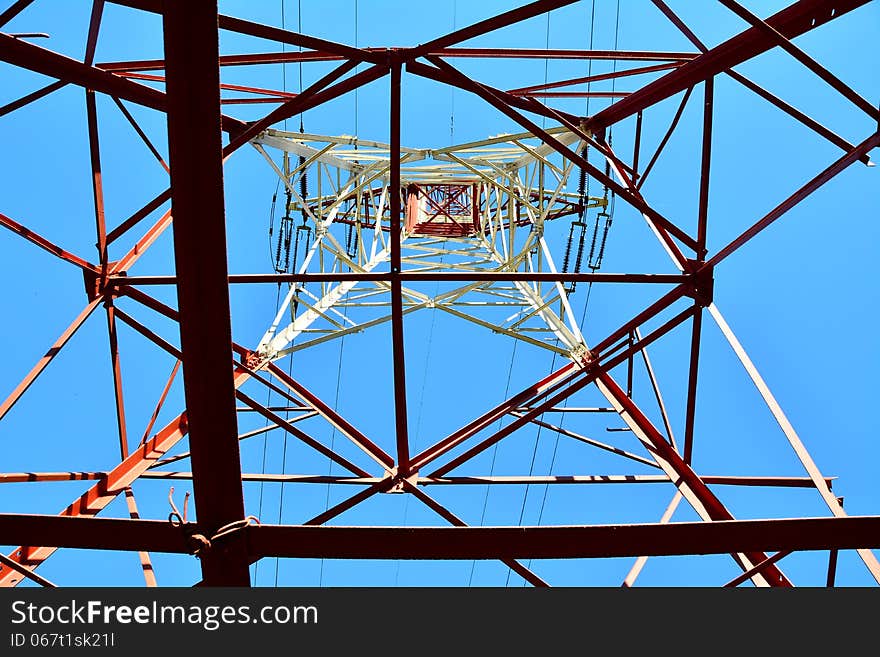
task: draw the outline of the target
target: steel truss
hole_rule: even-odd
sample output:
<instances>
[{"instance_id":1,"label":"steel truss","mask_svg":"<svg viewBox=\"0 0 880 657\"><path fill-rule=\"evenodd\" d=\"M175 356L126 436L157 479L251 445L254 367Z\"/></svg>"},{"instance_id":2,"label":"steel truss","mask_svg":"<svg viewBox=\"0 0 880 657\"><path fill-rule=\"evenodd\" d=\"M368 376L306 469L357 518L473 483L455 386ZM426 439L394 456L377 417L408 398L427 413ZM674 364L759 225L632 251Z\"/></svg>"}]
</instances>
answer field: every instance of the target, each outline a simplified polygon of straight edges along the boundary
<instances>
[{"instance_id":1,"label":"steel truss","mask_svg":"<svg viewBox=\"0 0 880 657\"><path fill-rule=\"evenodd\" d=\"M1 213L0 224L81 271L86 285L87 305L0 406L3 418L92 313L104 305L110 339L121 461L110 471L0 473L0 482L87 480L96 483L56 516L0 514L3 542L22 544L0 564L0 584L13 587L25 578L51 585L35 571L59 546L139 551L147 585L155 585L149 551L198 554L205 585L249 585L248 565L266 556L342 558L499 559L536 587L548 582L516 559L639 556L623 584L632 585L649 555L729 553L743 572L730 585L791 586L777 562L793 551L854 549L879 584L880 564L870 549L880 546L878 517L849 517L713 300L714 267L848 166L867 159L880 140L878 131L856 146L732 69L779 46L875 121L880 112L790 41L865 4L867 0L800 0L764 21L731 0L721 1L751 26L715 48L706 48L663 0L652 2L695 45L697 52L514 50L462 48L459 43L572 3L568 0L535 1L412 48L358 48L218 14L215 1L112 0L163 18L165 61L93 62L105 1L94 0L84 61L76 61L8 34L0 34L0 60L59 80L0 109L0 115L16 111L69 83L85 88L99 258L96 264L73 254ZM715 254L706 249L714 80L721 74L734 79L842 150L840 158ZM407 428L404 316L431 308L562 357L559 368L415 454ZM699 474L692 466L699 351L705 309L722 331L806 470L806 477L741 477ZM514 528L472 527L425 492L429 486L568 484L671 485L676 490L665 515L656 524ZM677 94L695 92L704 96L702 154L697 235L691 235L655 209L639 190L666 141L645 169L612 149L606 129L642 111ZM393 447L366 435L278 364L281 358L383 324L391 324L395 438ZM247 143L260 152L288 193L285 213L309 228L308 242L275 274L231 274L227 271L222 164ZM680 274L615 274L561 270L544 235L545 223L607 206L609 198L573 193L569 181L580 170L641 214ZM439 149L407 148L400 144L402 75L423 77L473 93L521 126L523 132ZM453 471L525 426L540 427L657 470L653 475L460 476ZM95 96L110 95L171 178L170 188L109 231L104 212ZM178 360L149 425L136 446L127 432L116 329L122 321ZM278 123L388 76L391 143L278 130ZM465 57L612 59L636 65L613 73L500 91L464 75L450 61ZM296 526L255 525L245 509L241 485L248 480L351 485L359 492ZM657 300L596 343L587 345L568 298L575 283L667 286ZM721 485L807 487L817 490L832 517L737 521L714 490ZM347 471L347 475L241 473L239 442L278 427ZM646 349L674 328L690 323L692 334L683 443L674 438ZM327 523L375 494L408 493L453 527L328 527ZM288 292L260 342L250 347L234 343L229 316L229 284L286 283ZM224 65L335 61L337 68L298 94L219 82ZM192 480L198 521L179 514L175 523L139 519L131 486L140 479ZM654 79L590 117L570 115L538 100L583 95L582 83L649 73ZM542 420L545 413L617 413L644 450L637 454ZM662 411L664 426L658 428L612 371L643 357ZM137 276L128 273L173 220L176 268L173 276ZM302 51L220 56L217 28L300 47ZM170 149L167 164L121 101L167 113ZM367 466L358 465L296 425L320 416L362 453ZM158 430L153 426L182 362L187 409ZM248 124L223 113L223 105L262 101L278 105L262 119ZM165 341L143 317L158 314L180 325L180 346ZM596 387L608 404L594 409L567 406L567 400L590 385ZM236 413L247 409L266 418L267 427L239 435ZM125 494L131 519L95 519L119 494ZM268 408L242 389L246 382L274 391L284 406ZM179 307L171 308L143 290L156 285L176 285ZM134 248L111 260L113 243L142 229ZM682 499L703 522L669 523ZM32 3L16 2L0 16L0 27ZM447 287L433 296L414 284L435 281ZM122 297L144 312L136 317L116 306ZM144 222L170 200L173 206L147 229ZM189 458L191 473L160 469ZM165 456L187 436L189 452ZM551 120L556 126L544 130L529 115ZM665 322L643 335L641 329L657 318ZM249 95L221 99L221 89ZM164 82L165 92L145 85L143 81ZM686 308L668 317L683 299Z\"/></svg>"}]
</instances>

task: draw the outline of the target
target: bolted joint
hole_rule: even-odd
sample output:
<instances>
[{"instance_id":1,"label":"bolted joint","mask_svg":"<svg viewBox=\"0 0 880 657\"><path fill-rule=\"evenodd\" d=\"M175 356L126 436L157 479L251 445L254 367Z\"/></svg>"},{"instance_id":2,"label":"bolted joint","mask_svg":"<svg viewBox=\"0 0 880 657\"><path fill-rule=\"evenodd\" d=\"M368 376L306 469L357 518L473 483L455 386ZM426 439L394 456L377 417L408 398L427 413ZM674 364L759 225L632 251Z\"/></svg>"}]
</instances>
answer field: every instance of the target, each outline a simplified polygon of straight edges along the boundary
<instances>
[{"instance_id":1,"label":"bolted joint","mask_svg":"<svg viewBox=\"0 0 880 657\"><path fill-rule=\"evenodd\" d=\"M241 362L251 370L259 370L265 362L269 359L264 355L256 351L249 350L241 356Z\"/></svg>"},{"instance_id":2,"label":"bolted joint","mask_svg":"<svg viewBox=\"0 0 880 657\"><path fill-rule=\"evenodd\" d=\"M190 551L193 555L200 559L212 549L212 543L205 535L198 533L194 533L187 536L187 540Z\"/></svg>"},{"instance_id":3,"label":"bolted joint","mask_svg":"<svg viewBox=\"0 0 880 657\"><path fill-rule=\"evenodd\" d=\"M398 494L407 492L407 483L413 486L417 486L418 472L410 472L404 475L396 466L386 470L385 479L391 483L385 492L389 493Z\"/></svg>"},{"instance_id":4,"label":"bolted joint","mask_svg":"<svg viewBox=\"0 0 880 657\"><path fill-rule=\"evenodd\" d=\"M583 367L589 369L590 366L594 359L593 355L587 347L583 344L578 344L570 350L569 354L571 359Z\"/></svg>"},{"instance_id":5,"label":"bolted joint","mask_svg":"<svg viewBox=\"0 0 880 657\"><path fill-rule=\"evenodd\" d=\"M584 133L590 137L595 137L597 136L589 125L589 121L590 117L580 117L578 124L579 129ZM604 128L599 136L604 137Z\"/></svg>"},{"instance_id":6,"label":"bolted joint","mask_svg":"<svg viewBox=\"0 0 880 657\"><path fill-rule=\"evenodd\" d=\"M107 302L118 295L119 282L115 278L126 276L126 272L119 272L111 277L107 274L102 274L89 270L83 269L83 276L85 291L90 302L102 296L107 297ZM108 273L117 262L113 261L106 264Z\"/></svg>"},{"instance_id":7,"label":"bolted joint","mask_svg":"<svg viewBox=\"0 0 880 657\"><path fill-rule=\"evenodd\" d=\"M713 302L714 290L714 268L710 267L706 269L704 262L697 260L691 260L689 259L686 264L684 271L690 275L690 289L687 295L694 299L699 306L706 307Z\"/></svg>"},{"instance_id":8,"label":"bolted joint","mask_svg":"<svg viewBox=\"0 0 880 657\"><path fill-rule=\"evenodd\" d=\"M89 270L83 269L83 275L85 290L88 300L92 301L101 296L102 292L101 280L98 274Z\"/></svg>"}]
</instances>

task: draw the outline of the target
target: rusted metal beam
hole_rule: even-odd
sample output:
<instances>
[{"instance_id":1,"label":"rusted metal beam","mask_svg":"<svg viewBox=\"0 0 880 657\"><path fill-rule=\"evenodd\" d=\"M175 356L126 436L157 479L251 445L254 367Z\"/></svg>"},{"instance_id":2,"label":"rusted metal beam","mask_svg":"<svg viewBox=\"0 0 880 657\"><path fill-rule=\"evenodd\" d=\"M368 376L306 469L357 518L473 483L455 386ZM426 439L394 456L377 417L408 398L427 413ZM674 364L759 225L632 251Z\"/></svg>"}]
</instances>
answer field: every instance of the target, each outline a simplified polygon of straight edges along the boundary
<instances>
[{"instance_id":1,"label":"rusted metal beam","mask_svg":"<svg viewBox=\"0 0 880 657\"><path fill-rule=\"evenodd\" d=\"M245 518L244 512L232 362L231 327L227 274L218 53L217 0L199 0L183 3L166 3L163 18L168 104L168 138L173 212L175 216L174 244L180 335L195 501L199 522L213 534L222 527ZM221 556L213 551L200 560L205 583L209 585L249 586L249 571L240 551L231 551Z\"/></svg>"}]
</instances>

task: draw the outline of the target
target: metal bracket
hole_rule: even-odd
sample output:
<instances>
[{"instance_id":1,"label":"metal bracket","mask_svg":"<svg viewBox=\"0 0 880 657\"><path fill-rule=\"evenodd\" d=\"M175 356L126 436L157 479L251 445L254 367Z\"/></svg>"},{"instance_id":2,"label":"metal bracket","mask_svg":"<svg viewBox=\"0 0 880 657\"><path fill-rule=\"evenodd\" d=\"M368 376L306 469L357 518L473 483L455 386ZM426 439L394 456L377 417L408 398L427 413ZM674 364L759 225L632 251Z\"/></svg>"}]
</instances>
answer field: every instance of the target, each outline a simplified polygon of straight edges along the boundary
<instances>
[{"instance_id":1,"label":"metal bracket","mask_svg":"<svg viewBox=\"0 0 880 657\"><path fill-rule=\"evenodd\" d=\"M699 306L703 307L707 307L713 302L714 290L714 268L703 269L705 262L694 260L688 259L684 271L692 276L691 285L688 295L694 299Z\"/></svg>"}]
</instances>

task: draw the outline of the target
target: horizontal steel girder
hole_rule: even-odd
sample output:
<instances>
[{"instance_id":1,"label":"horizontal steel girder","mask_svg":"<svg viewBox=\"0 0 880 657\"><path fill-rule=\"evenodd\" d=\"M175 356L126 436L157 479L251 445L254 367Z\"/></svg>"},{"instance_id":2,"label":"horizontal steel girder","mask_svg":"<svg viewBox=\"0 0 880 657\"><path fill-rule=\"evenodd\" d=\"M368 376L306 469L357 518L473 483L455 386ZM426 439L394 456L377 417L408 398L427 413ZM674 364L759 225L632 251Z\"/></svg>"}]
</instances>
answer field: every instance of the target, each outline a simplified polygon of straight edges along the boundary
<instances>
[{"instance_id":1,"label":"horizontal steel girder","mask_svg":"<svg viewBox=\"0 0 880 657\"><path fill-rule=\"evenodd\" d=\"M384 559L608 558L612 557L705 554L754 551L851 549L880 547L880 516L856 516L844 518L801 518L617 525L514 527L350 527L251 525L213 541L216 546L235 537L244 539L251 560L272 556L297 558ZM181 528L164 521L91 518L42 515L0 514L0 534L5 542L53 544L57 547L191 553L189 536L201 530L194 522Z\"/></svg>"}]
</instances>

